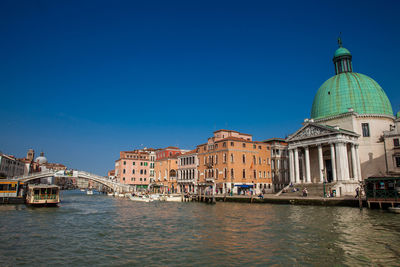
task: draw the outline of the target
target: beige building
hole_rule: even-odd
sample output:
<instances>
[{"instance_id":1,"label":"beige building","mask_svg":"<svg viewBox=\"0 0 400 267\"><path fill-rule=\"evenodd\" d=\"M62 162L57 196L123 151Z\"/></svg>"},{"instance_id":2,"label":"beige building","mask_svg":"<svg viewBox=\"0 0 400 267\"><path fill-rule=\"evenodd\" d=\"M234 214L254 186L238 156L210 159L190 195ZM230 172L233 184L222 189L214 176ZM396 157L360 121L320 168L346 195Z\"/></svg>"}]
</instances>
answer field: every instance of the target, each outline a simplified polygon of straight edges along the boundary
<instances>
[{"instance_id":1,"label":"beige building","mask_svg":"<svg viewBox=\"0 0 400 267\"><path fill-rule=\"evenodd\" d=\"M385 164L388 175L400 175L400 112L399 112L395 121L394 125L392 125L390 131L384 132L384 144L386 151Z\"/></svg>"},{"instance_id":2,"label":"beige building","mask_svg":"<svg viewBox=\"0 0 400 267\"><path fill-rule=\"evenodd\" d=\"M272 181L274 192L278 192L290 183L289 161L288 150L288 145L285 139L279 138L273 138L262 141L270 146L271 156L271 169Z\"/></svg>"},{"instance_id":3,"label":"beige building","mask_svg":"<svg viewBox=\"0 0 400 267\"><path fill-rule=\"evenodd\" d=\"M180 192L189 193L197 193L198 173L198 166L199 164L197 155L196 150L193 150L178 156L178 179L177 177L178 188Z\"/></svg>"}]
</instances>

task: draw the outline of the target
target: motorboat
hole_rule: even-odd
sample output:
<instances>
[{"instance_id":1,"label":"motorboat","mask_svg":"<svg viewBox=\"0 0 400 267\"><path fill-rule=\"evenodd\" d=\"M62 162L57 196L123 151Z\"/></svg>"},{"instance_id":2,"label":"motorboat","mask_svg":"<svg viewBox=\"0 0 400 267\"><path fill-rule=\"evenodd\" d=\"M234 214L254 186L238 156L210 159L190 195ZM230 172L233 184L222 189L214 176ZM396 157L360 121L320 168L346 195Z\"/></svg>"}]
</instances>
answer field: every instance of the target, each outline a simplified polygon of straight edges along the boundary
<instances>
[{"instance_id":1,"label":"motorboat","mask_svg":"<svg viewBox=\"0 0 400 267\"><path fill-rule=\"evenodd\" d=\"M89 190L89 188L86 192L87 195L93 195L94 194L93 190Z\"/></svg>"},{"instance_id":2,"label":"motorboat","mask_svg":"<svg viewBox=\"0 0 400 267\"><path fill-rule=\"evenodd\" d=\"M388 208L389 212L396 213L400 214L400 207L390 207Z\"/></svg>"},{"instance_id":3,"label":"motorboat","mask_svg":"<svg viewBox=\"0 0 400 267\"><path fill-rule=\"evenodd\" d=\"M170 195L164 195L160 197L160 201L173 202L182 202L182 196Z\"/></svg>"},{"instance_id":4,"label":"motorboat","mask_svg":"<svg viewBox=\"0 0 400 267\"><path fill-rule=\"evenodd\" d=\"M113 192L109 192L108 191L107 196L114 196L114 193Z\"/></svg>"},{"instance_id":5,"label":"motorboat","mask_svg":"<svg viewBox=\"0 0 400 267\"><path fill-rule=\"evenodd\" d=\"M150 202L154 201L153 199L147 196L137 195L134 196L130 195L129 194L129 199L133 201L146 202Z\"/></svg>"}]
</instances>

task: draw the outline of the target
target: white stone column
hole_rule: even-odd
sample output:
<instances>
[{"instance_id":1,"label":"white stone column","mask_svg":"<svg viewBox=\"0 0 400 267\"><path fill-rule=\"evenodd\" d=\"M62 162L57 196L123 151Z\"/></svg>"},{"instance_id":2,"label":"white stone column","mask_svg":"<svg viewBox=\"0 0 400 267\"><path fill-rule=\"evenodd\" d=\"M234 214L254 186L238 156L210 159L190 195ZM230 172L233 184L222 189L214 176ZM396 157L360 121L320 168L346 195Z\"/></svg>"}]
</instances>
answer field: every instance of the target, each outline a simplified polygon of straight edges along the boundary
<instances>
[{"instance_id":1,"label":"white stone column","mask_svg":"<svg viewBox=\"0 0 400 267\"><path fill-rule=\"evenodd\" d=\"M357 163L358 179L360 181L362 180L361 165L359 157L359 145L357 145L359 144L355 145L356 163Z\"/></svg>"},{"instance_id":2,"label":"white stone column","mask_svg":"<svg viewBox=\"0 0 400 267\"><path fill-rule=\"evenodd\" d=\"M322 147L321 143L319 146L318 144L318 155L319 169L319 173L320 183L323 183L324 181L323 173L324 173L323 171L324 167L323 160Z\"/></svg>"},{"instance_id":3,"label":"white stone column","mask_svg":"<svg viewBox=\"0 0 400 267\"><path fill-rule=\"evenodd\" d=\"M347 148L345 143L338 143L337 142L336 147L337 167L338 181L344 181L349 179L348 156L347 158Z\"/></svg>"},{"instance_id":4,"label":"white stone column","mask_svg":"<svg viewBox=\"0 0 400 267\"><path fill-rule=\"evenodd\" d=\"M309 150L309 148L307 147L303 148L305 149L305 165L306 179L306 183L311 183L310 165Z\"/></svg>"},{"instance_id":5,"label":"white stone column","mask_svg":"<svg viewBox=\"0 0 400 267\"><path fill-rule=\"evenodd\" d=\"M353 174L352 178L356 180L358 180L358 172L357 168L358 169L356 160L355 147L355 146L352 142L351 147L351 152L352 168Z\"/></svg>"},{"instance_id":6,"label":"white stone column","mask_svg":"<svg viewBox=\"0 0 400 267\"><path fill-rule=\"evenodd\" d=\"M337 180L337 175L336 164L335 151L334 144L330 144L331 160L332 170L333 182L336 182Z\"/></svg>"},{"instance_id":7,"label":"white stone column","mask_svg":"<svg viewBox=\"0 0 400 267\"><path fill-rule=\"evenodd\" d=\"M294 150L294 155L295 171L295 183L300 183L300 178L299 161L298 150L296 147Z\"/></svg>"},{"instance_id":8,"label":"white stone column","mask_svg":"<svg viewBox=\"0 0 400 267\"><path fill-rule=\"evenodd\" d=\"M291 183L295 183L295 179L294 166L294 160L293 149L289 149L289 157L290 177L290 181Z\"/></svg>"}]
</instances>

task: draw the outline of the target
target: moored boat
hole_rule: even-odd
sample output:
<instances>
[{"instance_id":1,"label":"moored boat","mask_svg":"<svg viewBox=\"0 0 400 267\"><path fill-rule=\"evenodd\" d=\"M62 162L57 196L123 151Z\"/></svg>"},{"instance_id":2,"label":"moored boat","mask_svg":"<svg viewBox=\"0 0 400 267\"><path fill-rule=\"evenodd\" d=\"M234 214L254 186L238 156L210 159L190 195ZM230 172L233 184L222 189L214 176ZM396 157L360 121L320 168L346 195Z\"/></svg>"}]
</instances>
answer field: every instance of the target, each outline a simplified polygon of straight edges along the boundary
<instances>
[{"instance_id":1,"label":"moored boat","mask_svg":"<svg viewBox=\"0 0 400 267\"><path fill-rule=\"evenodd\" d=\"M153 200L153 199L147 196L137 195L134 196L130 195L129 194L129 199L133 201L146 202L152 202Z\"/></svg>"},{"instance_id":2,"label":"moored boat","mask_svg":"<svg viewBox=\"0 0 400 267\"><path fill-rule=\"evenodd\" d=\"M160 201L173 202L182 202L182 196L166 195L164 195L160 197Z\"/></svg>"},{"instance_id":3,"label":"moored boat","mask_svg":"<svg viewBox=\"0 0 400 267\"><path fill-rule=\"evenodd\" d=\"M28 205L39 206L55 206L60 202L59 191L60 191L59 187L55 185L38 184L36 185L28 185L27 191L26 202Z\"/></svg>"},{"instance_id":4,"label":"moored boat","mask_svg":"<svg viewBox=\"0 0 400 267\"><path fill-rule=\"evenodd\" d=\"M87 190L86 193L88 195L93 195L93 190Z\"/></svg>"},{"instance_id":5,"label":"moored boat","mask_svg":"<svg viewBox=\"0 0 400 267\"><path fill-rule=\"evenodd\" d=\"M389 207L388 210L393 213L397 213L400 214L400 207Z\"/></svg>"}]
</instances>

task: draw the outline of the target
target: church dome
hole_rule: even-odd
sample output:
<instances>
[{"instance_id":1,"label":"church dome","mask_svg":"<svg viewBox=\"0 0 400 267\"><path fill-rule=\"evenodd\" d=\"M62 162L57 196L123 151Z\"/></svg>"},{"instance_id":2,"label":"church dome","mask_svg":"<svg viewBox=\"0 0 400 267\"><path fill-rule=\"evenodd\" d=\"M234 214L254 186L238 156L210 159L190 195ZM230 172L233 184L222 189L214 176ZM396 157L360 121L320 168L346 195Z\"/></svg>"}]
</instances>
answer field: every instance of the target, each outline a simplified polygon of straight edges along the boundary
<instances>
[{"instance_id":1,"label":"church dome","mask_svg":"<svg viewBox=\"0 0 400 267\"><path fill-rule=\"evenodd\" d=\"M40 156L35 159L35 162L41 165L42 164L44 164L48 162L46 157L45 157L43 152L41 152Z\"/></svg>"},{"instance_id":2,"label":"church dome","mask_svg":"<svg viewBox=\"0 0 400 267\"><path fill-rule=\"evenodd\" d=\"M391 104L386 94L376 81L366 75L352 72L352 68L351 55L349 51L341 46L341 40L339 39L340 48L336 50L334 60L336 75L332 77L322 84L314 98L311 113L311 118L315 119L319 119L333 116L348 112L350 108L359 114L370 114L387 115L393 117L393 112Z\"/></svg>"}]
</instances>

